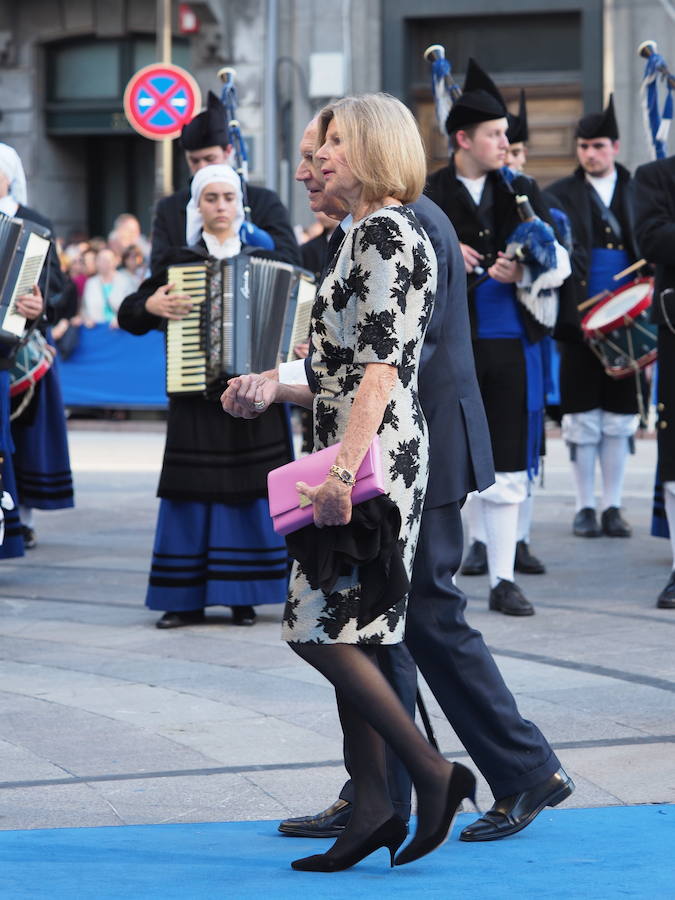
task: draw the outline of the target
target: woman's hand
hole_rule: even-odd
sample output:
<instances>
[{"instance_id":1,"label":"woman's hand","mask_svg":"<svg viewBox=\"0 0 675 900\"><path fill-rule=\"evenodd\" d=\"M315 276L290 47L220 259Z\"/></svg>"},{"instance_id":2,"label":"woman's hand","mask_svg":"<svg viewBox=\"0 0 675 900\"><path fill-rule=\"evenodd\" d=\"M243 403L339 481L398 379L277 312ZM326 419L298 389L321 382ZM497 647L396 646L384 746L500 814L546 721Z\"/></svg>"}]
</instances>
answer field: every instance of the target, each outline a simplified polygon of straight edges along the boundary
<instances>
[{"instance_id":1,"label":"woman's hand","mask_svg":"<svg viewBox=\"0 0 675 900\"><path fill-rule=\"evenodd\" d=\"M149 297L145 300L145 307L148 312L154 315L171 320L179 320L185 317L192 309L192 304L190 295L183 293L168 293L174 288L174 284L168 284L160 287Z\"/></svg>"},{"instance_id":2,"label":"woman's hand","mask_svg":"<svg viewBox=\"0 0 675 900\"><path fill-rule=\"evenodd\" d=\"M343 483L330 475L322 484L316 487L311 487L303 482L296 482L296 488L299 493L304 495L310 499L313 505L314 523L317 527L346 525L350 522L352 515L351 486Z\"/></svg>"},{"instance_id":3,"label":"woman's hand","mask_svg":"<svg viewBox=\"0 0 675 900\"><path fill-rule=\"evenodd\" d=\"M488 274L497 281L505 284L514 283L521 281L523 276L523 269L521 264L515 260L509 258L501 251L499 251L497 260L488 270Z\"/></svg>"},{"instance_id":4,"label":"woman's hand","mask_svg":"<svg viewBox=\"0 0 675 900\"><path fill-rule=\"evenodd\" d=\"M66 332L70 326L70 321L66 318L61 318L52 328L52 336L55 341L60 340Z\"/></svg>"},{"instance_id":5,"label":"woman's hand","mask_svg":"<svg viewBox=\"0 0 675 900\"><path fill-rule=\"evenodd\" d=\"M239 376L229 380L227 389L223 393L220 398L224 411L237 418L254 419L263 413L275 402L279 386L278 381L271 379L259 374L252 374Z\"/></svg>"},{"instance_id":6,"label":"woman's hand","mask_svg":"<svg viewBox=\"0 0 675 900\"><path fill-rule=\"evenodd\" d=\"M29 320L33 320L42 314L44 304L42 295L39 286L34 285L30 294L25 294L17 297L16 304L16 309L19 314Z\"/></svg>"}]
</instances>

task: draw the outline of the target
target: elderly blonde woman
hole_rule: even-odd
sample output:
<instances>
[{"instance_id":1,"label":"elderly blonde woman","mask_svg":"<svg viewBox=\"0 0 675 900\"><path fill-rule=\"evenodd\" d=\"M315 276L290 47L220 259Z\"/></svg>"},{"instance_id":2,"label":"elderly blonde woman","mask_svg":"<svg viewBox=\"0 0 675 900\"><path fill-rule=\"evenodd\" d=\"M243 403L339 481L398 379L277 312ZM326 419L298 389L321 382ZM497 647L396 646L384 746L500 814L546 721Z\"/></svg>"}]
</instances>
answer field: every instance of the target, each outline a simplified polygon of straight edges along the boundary
<instances>
[{"instance_id":1,"label":"elderly blonde woman","mask_svg":"<svg viewBox=\"0 0 675 900\"><path fill-rule=\"evenodd\" d=\"M315 418L315 450L341 441L335 469L318 488L299 483L296 488L312 500L316 527L346 525L352 517L351 492L355 474L375 434L379 434L386 490L399 509L402 523L399 541L408 575L412 565L427 480L427 431L417 394L417 368L436 289L436 258L428 238L412 211L402 205L418 198L425 180L425 154L415 121L406 107L391 96L380 94L341 100L321 110L316 158L325 180L325 192L345 206L353 220L316 297L312 320L312 370L319 388L313 396L308 387L288 386L255 375L234 380L221 399L227 412L249 418L273 402L290 401L313 407ZM403 641L406 598L392 597L389 610L361 628L357 622L362 590L356 571L340 577L330 595L312 589L302 568L296 564L284 617L283 635L294 651L333 683L350 760L355 800L348 825L328 852L293 862L294 869L332 872L350 867L380 847L388 847L392 859L408 832L402 819L393 813L385 776L385 740L408 768L417 794L418 826L414 839L396 858L396 865L413 861L444 842L461 798L474 795L475 779L465 767L448 763L426 742L377 667L375 647Z\"/></svg>"},{"instance_id":2,"label":"elderly blonde woman","mask_svg":"<svg viewBox=\"0 0 675 900\"><path fill-rule=\"evenodd\" d=\"M164 611L156 626L164 629L203 623L206 606L230 605L235 625L253 625L256 617L254 607L285 601L288 575L285 543L273 532L266 492L267 471L291 460L290 443L285 412L278 406L255 422L235 422L224 419L218 400L220 387L210 399L202 396L171 396L169 403L166 444L158 494L161 499L146 604L150 609ZM189 295L170 293L166 268L170 264L229 258L245 251L238 235L244 216L239 176L226 164L202 168L194 177L187 212L186 247L170 250L161 268L123 301L117 314L120 327L138 335L185 316L191 308Z\"/></svg>"}]
</instances>

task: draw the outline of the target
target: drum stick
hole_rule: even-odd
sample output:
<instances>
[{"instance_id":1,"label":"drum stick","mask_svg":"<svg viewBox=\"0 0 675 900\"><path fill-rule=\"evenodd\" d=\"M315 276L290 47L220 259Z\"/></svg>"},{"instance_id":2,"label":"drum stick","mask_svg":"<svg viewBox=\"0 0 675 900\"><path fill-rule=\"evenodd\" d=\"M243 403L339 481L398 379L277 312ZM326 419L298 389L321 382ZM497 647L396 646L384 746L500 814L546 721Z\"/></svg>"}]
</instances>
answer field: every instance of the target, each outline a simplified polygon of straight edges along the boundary
<instances>
[{"instance_id":1,"label":"drum stick","mask_svg":"<svg viewBox=\"0 0 675 900\"><path fill-rule=\"evenodd\" d=\"M612 276L613 280L617 281L647 264L647 259L642 258L630 266Z\"/></svg>"},{"instance_id":2,"label":"drum stick","mask_svg":"<svg viewBox=\"0 0 675 900\"><path fill-rule=\"evenodd\" d=\"M605 290L589 298L581 303L577 307L579 311L584 310L593 305L594 305L609 295L612 292Z\"/></svg>"}]
</instances>

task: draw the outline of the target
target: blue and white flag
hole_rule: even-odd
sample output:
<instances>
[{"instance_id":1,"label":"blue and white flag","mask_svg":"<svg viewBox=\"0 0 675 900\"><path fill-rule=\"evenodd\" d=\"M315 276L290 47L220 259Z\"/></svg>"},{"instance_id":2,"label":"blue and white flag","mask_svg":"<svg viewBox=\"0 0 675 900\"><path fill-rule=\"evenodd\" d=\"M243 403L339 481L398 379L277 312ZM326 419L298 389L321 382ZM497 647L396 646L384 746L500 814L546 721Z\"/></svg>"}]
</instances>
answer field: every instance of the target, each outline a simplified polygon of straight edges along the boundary
<instances>
[{"instance_id":1,"label":"blue and white flag","mask_svg":"<svg viewBox=\"0 0 675 900\"><path fill-rule=\"evenodd\" d=\"M667 157L667 146L668 136L673 114L672 88L668 78L664 73L668 71L665 61L661 55L654 51L647 59L640 92L643 111L644 122L652 157L658 159ZM659 112L658 93L658 82L660 76L665 81L666 95L662 112Z\"/></svg>"}]
</instances>

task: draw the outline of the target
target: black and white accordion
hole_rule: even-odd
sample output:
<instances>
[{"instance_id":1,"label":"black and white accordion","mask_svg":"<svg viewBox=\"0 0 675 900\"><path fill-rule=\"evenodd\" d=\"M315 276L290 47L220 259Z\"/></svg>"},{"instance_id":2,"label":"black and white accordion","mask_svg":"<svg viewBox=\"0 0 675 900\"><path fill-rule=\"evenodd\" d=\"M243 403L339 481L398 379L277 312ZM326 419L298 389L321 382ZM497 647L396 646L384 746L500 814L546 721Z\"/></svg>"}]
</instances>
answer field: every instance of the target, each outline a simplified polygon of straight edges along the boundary
<instances>
[{"instance_id":1,"label":"black and white accordion","mask_svg":"<svg viewBox=\"0 0 675 900\"><path fill-rule=\"evenodd\" d=\"M19 296L31 293L33 286L37 284L50 247L50 231L34 223L0 214L0 345L13 349L19 344L23 335L26 319L16 311L16 301Z\"/></svg>"},{"instance_id":2,"label":"black and white accordion","mask_svg":"<svg viewBox=\"0 0 675 900\"><path fill-rule=\"evenodd\" d=\"M219 394L231 376L273 369L290 354L293 346L306 338L308 334L299 335L306 326L315 294L314 278L309 272L289 264L241 254L231 258L171 266L168 270L168 283L174 285L173 293L189 293L192 303L191 313L179 320L168 320L166 335L167 364L166 381L168 395L202 394L208 396Z\"/></svg>"}]
</instances>

